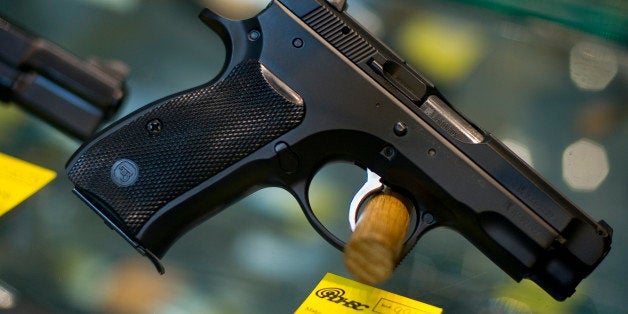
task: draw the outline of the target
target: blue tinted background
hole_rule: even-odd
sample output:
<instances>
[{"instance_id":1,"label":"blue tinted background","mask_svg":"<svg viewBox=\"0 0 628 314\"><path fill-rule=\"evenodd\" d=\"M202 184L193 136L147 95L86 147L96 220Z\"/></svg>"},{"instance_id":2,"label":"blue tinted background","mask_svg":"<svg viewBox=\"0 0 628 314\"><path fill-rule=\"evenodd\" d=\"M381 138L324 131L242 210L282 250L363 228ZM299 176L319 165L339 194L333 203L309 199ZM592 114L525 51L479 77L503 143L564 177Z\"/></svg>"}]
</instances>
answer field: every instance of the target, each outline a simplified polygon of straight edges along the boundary
<instances>
[{"instance_id":1,"label":"blue tinted background","mask_svg":"<svg viewBox=\"0 0 628 314\"><path fill-rule=\"evenodd\" d=\"M626 242L628 238L627 92L628 64L626 28L628 9L623 1L597 1L595 5L584 1L360 1L350 1L350 13L432 80L456 107L473 122L502 139L555 186L596 219L604 219L614 227L613 249L604 262L579 286L576 295L564 302L555 302L531 282L517 284L461 236L448 230L437 230L425 236L381 288L445 308L445 313L618 313L626 310L628 290ZM188 233L174 245L164 259L166 276L158 276L149 262L135 252L69 191L73 188L64 175L63 165L80 144L13 105L0 105L0 151L54 170L60 175L52 183L0 219L0 310L20 312L285 313L293 312L327 271L346 276L342 253L329 246L312 230L289 193L270 188L250 196ZM0 14L82 57L96 56L124 61L132 69L128 84L129 96L119 117L156 99L205 82L217 75L226 56L221 40L196 18L203 4L194 1L102 0L1 0ZM318 215L343 237L348 235L345 210L364 177L361 169L348 165L330 165L316 177L311 193Z\"/></svg>"}]
</instances>

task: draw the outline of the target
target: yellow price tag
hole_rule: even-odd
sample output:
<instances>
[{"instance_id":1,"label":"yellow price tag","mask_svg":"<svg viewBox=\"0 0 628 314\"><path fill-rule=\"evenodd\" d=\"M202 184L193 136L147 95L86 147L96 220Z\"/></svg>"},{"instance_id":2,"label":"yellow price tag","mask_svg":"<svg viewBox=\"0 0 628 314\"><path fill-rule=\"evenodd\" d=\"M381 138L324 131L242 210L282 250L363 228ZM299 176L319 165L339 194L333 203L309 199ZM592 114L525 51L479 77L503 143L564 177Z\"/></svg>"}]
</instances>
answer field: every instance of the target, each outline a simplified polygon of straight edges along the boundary
<instances>
[{"instance_id":1,"label":"yellow price tag","mask_svg":"<svg viewBox=\"0 0 628 314\"><path fill-rule=\"evenodd\" d=\"M443 309L376 288L329 273L328 272L302 304L295 312L295 314L333 314L356 313L362 312L388 314L441 314Z\"/></svg>"},{"instance_id":2,"label":"yellow price tag","mask_svg":"<svg viewBox=\"0 0 628 314\"><path fill-rule=\"evenodd\" d=\"M56 177L55 172L24 161L15 158L4 154L0 153L0 217L29 197Z\"/></svg>"}]
</instances>

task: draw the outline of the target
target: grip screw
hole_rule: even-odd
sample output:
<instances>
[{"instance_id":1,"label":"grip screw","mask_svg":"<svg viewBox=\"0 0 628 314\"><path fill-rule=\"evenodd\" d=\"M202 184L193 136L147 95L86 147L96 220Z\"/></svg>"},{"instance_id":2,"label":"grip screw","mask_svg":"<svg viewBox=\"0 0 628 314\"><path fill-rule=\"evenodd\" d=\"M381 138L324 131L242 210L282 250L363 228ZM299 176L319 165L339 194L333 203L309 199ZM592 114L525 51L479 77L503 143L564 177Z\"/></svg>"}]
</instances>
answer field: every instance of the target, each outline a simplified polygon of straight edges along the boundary
<instances>
[{"instance_id":1,"label":"grip screw","mask_svg":"<svg viewBox=\"0 0 628 314\"><path fill-rule=\"evenodd\" d=\"M154 134L159 133L162 129L162 122L158 119L153 119L147 123L146 128L150 133Z\"/></svg>"}]
</instances>

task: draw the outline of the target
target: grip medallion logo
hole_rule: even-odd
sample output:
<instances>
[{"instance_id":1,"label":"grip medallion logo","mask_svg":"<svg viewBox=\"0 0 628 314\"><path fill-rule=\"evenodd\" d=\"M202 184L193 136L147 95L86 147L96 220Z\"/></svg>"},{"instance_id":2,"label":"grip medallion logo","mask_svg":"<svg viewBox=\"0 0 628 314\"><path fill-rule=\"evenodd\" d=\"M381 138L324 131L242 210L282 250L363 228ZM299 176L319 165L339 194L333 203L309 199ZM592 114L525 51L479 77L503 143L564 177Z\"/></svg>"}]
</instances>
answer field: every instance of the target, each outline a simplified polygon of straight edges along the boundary
<instances>
[{"instance_id":1,"label":"grip medallion logo","mask_svg":"<svg viewBox=\"0 0 628 314\"><path fill-rule=\"evenodd\" d=\"M111 169L111 179L117 186L122 187L127 187L133 185L136 181L139 175L139 169L137 165L133 161L129 159L120 159L114 163Z\"/></svg>"},{"instance_id":2,"label":"grip medallion logo","mask_svg":"<svg viewBox=\"0 0 628 314\"><path fill-rule=\"evenodd\" d=\"M342 305L348 308L358 311L362 311L366 309L370 306L357 301L348 299L344 297L345 294L345 290L338 288L323 288L316 291L315 295L320 298L325 299L331 302Z\"/></svg>"}]
</instances>

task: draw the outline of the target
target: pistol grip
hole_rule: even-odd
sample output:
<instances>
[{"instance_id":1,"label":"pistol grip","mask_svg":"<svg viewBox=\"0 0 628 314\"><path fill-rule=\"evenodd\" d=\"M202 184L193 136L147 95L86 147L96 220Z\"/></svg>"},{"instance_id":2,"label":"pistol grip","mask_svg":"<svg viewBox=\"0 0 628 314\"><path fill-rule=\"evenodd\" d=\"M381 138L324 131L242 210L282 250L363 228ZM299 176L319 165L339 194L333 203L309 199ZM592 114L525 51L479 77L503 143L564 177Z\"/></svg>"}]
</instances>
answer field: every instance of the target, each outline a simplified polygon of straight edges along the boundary
<instances>
[{"instance_id":1,"label":"pistol grip","mask_svg":"<svg viewBox=\"0 0 628 314\"><path fill-rule=\"evenodd\" d=\"M92 204L99 204L97 209L130 238L134 239L157 212L166 208L174 212L176 206L170 203L298 125L304 117L304 105L287 99L268 82L261 64L253 59L238 65L222 80L163 99L147 106L123 120L80 149L67 165L67 174L77 188L92 196ZM148 247L158 257L164 252L164 248Z\"/></svg>"}]
</instances>

